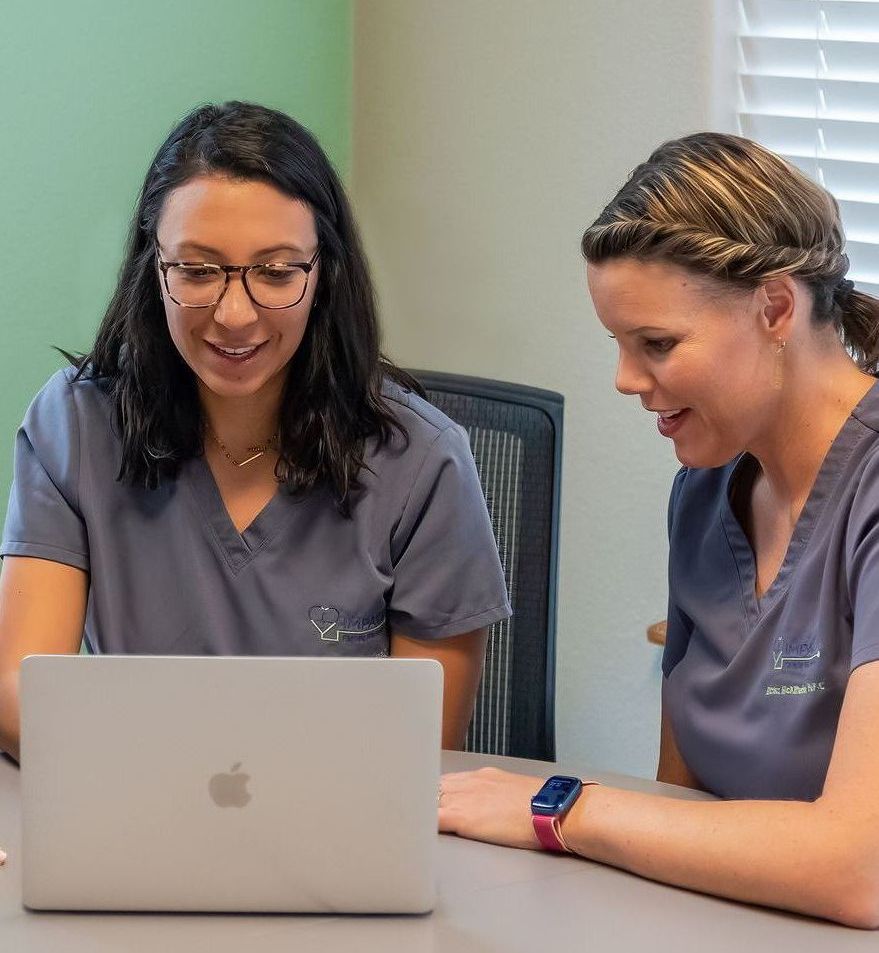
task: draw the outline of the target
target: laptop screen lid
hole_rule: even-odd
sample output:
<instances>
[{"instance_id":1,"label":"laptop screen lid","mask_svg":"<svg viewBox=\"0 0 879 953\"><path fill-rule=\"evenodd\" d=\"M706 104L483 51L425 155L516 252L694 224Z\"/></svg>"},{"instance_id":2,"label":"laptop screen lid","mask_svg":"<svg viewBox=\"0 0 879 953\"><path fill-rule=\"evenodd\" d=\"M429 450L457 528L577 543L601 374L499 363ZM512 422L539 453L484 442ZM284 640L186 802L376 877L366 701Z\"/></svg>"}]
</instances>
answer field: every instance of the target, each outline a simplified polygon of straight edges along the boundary
<instances>
[{"instance_id":1,"label":"laptop screen lid","mask_svg":"<svg viewBox=\"0 0 879 953\"><path fill-rule=\"evenodd\" d=\"M21 766L24 903L34 909L411 913L427 912L434 903L437 838L436 797L440 768L442 667L432 660L203 657L51 656L26 657L21 668Z\"/></svg>"}]
</instances>

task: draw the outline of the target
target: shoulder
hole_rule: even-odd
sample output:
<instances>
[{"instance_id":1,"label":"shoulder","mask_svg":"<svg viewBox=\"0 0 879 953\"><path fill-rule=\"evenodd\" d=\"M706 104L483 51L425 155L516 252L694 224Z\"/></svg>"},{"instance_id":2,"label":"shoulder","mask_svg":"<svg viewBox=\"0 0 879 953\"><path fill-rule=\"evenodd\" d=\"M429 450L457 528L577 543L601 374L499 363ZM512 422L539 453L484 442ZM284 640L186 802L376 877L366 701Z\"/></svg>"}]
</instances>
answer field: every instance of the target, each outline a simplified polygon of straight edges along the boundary
<instances>
[{"instance_id":1,"label":"shoulder","mask_svg":"<svg viewBox=\"0 0 879 953\"><path fill-rule=\"evenodd\" d=\"M386 440L372 439L367 443L362 481L374 497L407 498L418 485L435 483L443 475L457 474L455 482L471 483L475 477L475 466L466 431L422 397L405 390L393 381L386 380L381 393L385 408L399 428L392 427Z\"/></svg>"},{"instance_id":2,"label":"shoulder","mask_svg":"<svg viewBox=\"0 0 879 953\"><path fill-rule=\"evenodd\" d=\"M709 520L713 519L726 497L732 475L742 458L738 456L724 466L709 468L681 468L674 478L670 495L669 508L669 525L670 531L675 527L690 524L694 521Z\"/></svg>"},{"instance_id":3,"label":"shoulder","mask_svg":"<svg viewBox=\"0 0 879 953\"><path fill-rule=\"evenodd\" d=\"M872 387L852 412L852 416L859 426L858 430L853 436L853 443L851 450L850 465L846 467L843 476L844 484L840 489L844 492L848 488L852 501L852 515L864 517L879 510L879 384Z\"/></svg>"},{"instance_id":4,"label":"shoulder","mask_svg":"<svg viewBox=\"0 0 879 953\"><path fill-rule=\"evenodd\" d=\"M110 411L110 401L98 382L88 377L77 377L76 367L69 366L54 373L31 401L24 422L25 430L56 432L59 428L68 429L72 426L79 425L86 419L96 417L108 418Z\"/></svg>"},{"instance_id":5,"label":"shoulder","mask_svg":"<svg viewBox=\"0 0 879 953\"><path fill-rule=\"evenodd\" d=\"M879 524L879 433L870 433L862 454L847 468L841 483L836 489L837 498L843 503L848 497L849 504L846 511L847 539L850 546L856 548L867 539L873 544Z\"/></svg>"},{"instance_id":6,"label":"shoulder","mask_svg":"<svg viewBox=\"0 0 879 953\"><path fill-rule=\"evenodd\" d=\"M879 435L879 381L876 381L852 411L851 416L857 420L865 429Z\"/></svg>"},{"instance_id":7,"label":"shoulder","mask_svg":"<svg viewBox=\"0 0 879 953\"><path fill-rule=\"evenodd\" d=\"M405 390L399 384L386 378L382 391L382 397L389 411L401 425L416 438L422 437L431 442L450 428L462 429L431 403L414 392Z\"/></svg>"},{"instance_id":8,"label":"shoulder","mask_svg":"<svg viewBox=\"0 0 879 953\"><path fill-rule=\"evenodd\" d=\"M392 443L398 444L402 440L406 445L407 454L414 457L440 452L453 455L463 452L469 455L469 442L465 430L428 401L413 392L405 390L396 382L386 379L382 392L382 397L389 412L406 433L406 438L392 438Z\"/></svg>"}]
</instances>

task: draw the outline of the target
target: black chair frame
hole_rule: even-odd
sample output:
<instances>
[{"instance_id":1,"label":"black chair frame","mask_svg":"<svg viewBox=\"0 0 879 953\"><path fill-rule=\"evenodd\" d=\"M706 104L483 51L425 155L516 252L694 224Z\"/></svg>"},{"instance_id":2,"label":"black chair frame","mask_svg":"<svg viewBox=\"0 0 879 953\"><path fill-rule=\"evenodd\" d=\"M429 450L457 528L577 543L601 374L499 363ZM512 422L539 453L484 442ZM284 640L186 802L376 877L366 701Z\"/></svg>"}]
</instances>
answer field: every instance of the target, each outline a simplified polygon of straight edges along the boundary
<instances>
[{"instance_id":1,"label":"black chair frame","mask_svg":"<svg viewBox=\"0 0 879 953\"><path fill-rule=\"evenodd\" d=\"M542 605L526 609L541 618L519 619L520 625L545 626L545 640L540 644L529 644L516 638L514 630L511 679L517 709L510 723L509 755L555 761L555 675L558 563L563 413L563 396L555 392L527 386L480 378L425 370L409 370L424 387L429 397L445 394L496 402L500 405L518 404L545 414L551 426L552 438L551 472L546 477L545 492L551 493L550 525L546 545L541 547L541 558L520 562L519 575L532 574L530 592L540 592ZM458 419L442 406L442 401L433 397L439 408L463 426L468 427L468 421ZM541 685L542 693L527 690L536 683ZM514 600L514 621L518 614Z\"/></svg>"}]
</instances>

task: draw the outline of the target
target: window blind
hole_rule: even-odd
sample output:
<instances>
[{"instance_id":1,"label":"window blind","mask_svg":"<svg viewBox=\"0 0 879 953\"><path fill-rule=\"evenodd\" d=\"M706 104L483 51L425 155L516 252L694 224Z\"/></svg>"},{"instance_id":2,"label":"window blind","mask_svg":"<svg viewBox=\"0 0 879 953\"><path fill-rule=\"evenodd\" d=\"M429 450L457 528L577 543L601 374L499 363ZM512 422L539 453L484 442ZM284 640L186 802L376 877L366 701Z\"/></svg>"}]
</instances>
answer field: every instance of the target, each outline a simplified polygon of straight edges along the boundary
<instances>
[{"instance_id":1,"label":"window blind","mask_svg":"<svg viewBox=\"0 0 879 953\"><path fill-rule=\"evenodd\" d=\"M879 0L738 0L738 122L741 135L757 140L786 158L830 191L839 201L851 265L850 276L861 290L879 296Z\"/></svg>"}]
</instances>

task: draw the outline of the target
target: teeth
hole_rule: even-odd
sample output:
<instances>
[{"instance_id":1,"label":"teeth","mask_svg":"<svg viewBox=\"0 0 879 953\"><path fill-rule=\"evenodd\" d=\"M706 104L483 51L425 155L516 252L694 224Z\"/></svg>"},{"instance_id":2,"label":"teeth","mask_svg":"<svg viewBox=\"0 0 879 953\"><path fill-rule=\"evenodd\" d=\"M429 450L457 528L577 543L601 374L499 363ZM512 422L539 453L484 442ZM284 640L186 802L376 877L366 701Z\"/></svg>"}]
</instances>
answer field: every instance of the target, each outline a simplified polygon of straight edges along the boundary
<instances>
[{"instance_id":1,"label":"teeth","mask_svg":"<svg viewBox=\"0 0 879 953\"><path fill-rule=\"evenodd\" d=\"M669 411L659 412L659 417L663 420L668 420L676 416L682 412L682 410L677 410L675 411Z\"/></svg>"},{"instance_id":2,"label":"teeth","mask_svg":"<svg viewBox=\"0 0 879 953\"><path fill-rule=\"evenodd\" d=\"M256 346L245 347L241 348L232 348L217 346L222 352L231 356L239 356L253 352L256 348Z\"/></svg>"}]
</instances>

